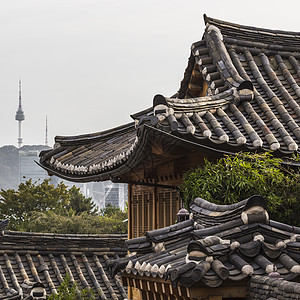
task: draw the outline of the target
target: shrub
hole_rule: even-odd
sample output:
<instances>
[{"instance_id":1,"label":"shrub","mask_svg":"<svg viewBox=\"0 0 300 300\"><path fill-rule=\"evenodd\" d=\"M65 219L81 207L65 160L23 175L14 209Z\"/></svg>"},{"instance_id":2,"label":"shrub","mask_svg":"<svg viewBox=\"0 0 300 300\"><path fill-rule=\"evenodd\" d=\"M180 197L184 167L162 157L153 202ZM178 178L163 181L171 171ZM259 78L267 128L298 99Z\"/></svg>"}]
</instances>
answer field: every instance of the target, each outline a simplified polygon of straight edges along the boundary
<instances>
[{"instance_id":1,"label":"shrub","mask_svg":"<svg viewBox=\"0 0 300 300\"><path fill-rule=\"evenodd\" d=\"M192 200L198 197L217 204L230 204L235 203L256 194L263 196L267 200L268 210L271 218L283 222L300 226L300 221L298 217L300 213L300 199L299 176L298 172L287 165L283 165L281 159L275 158L269 153L257 154L243 153L239 153L235 155L228 155L220 159L215 164L206 160L203 167L199 167L186 173L184 177L184 181L180 188L186 208L190 206Z\"/></svg>"},{"instance_id":2,"label":"shrub","mask_svg":"<svg viewBox=\"0 0 300 300\"><path fill-rule=\"evenodd\" d=\"M78 299L83 300L92 300L96 299L92 290L86 288L80 290L75 282L71 282L69 274L67 274L63 281L60 285L57 291L59 293L50 295L47 299L50 300L74 300Z\"/></svg>"}]
</instances>

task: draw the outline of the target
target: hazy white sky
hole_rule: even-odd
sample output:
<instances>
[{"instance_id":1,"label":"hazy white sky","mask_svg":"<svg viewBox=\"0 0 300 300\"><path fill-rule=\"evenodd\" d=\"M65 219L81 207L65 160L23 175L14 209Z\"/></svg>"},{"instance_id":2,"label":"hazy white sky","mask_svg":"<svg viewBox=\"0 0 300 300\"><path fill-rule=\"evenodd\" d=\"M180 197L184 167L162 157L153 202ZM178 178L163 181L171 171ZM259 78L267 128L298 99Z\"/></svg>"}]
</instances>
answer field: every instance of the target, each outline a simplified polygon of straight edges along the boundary
<instances>
[{"instance_id":1,"label":"hazy white sky","mask_svg":"<svg viewBox=\"0 0 300 300\"><path fill-rule=\"evenodd\" d=\"M204 31L203 14L216 18L247 25L283 30L300 31L299 1L256 1L216 0L212 1L192 0L117 0L0 0L0 146L17 143L17 123L14 119L18 104L18 79L22 78L22 94L25 119L22 124L24 144L43 144L45 140L45 116L48 115L48 134L49 144L53 145L55 135L73 135L101 131L129 122L131 114L151 106L154 95L159 93L170 97L178 90L186 65L192 43L201 39Z\"/></svg>"}]
</instances>

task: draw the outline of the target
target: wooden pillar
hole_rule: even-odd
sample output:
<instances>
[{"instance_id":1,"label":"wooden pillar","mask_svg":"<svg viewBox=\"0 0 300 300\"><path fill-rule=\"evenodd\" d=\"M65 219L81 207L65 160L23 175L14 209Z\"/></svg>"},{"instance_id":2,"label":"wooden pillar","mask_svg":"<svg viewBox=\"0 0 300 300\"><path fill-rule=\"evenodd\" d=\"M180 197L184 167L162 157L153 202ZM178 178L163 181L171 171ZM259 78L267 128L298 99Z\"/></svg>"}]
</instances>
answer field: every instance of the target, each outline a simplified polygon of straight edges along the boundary
<instances>
[{"instance_id":1,"label":"wooden pillar","mask_svg":"<svg viewBox=\"0 0 300 300\"><path fill-rule=\"evenodd\" d=\"M158 196L157 193L158 193L157 188L158 187L154 187L153 200L153 230L158 228L157 227L156 225L157 223L157 208L156 210Z\"/></svg>"},{"instance_id":2,"label":"wooden pillar","mask_svg":"<svg viewBox=\"0 0 300 300\"><path fill-rule=\"evenodd\" d=\"M137 196L137 207L136 205L137 209L136 213L137 215L137 237L141 236L140 235L140 230L139 215L139 198L141 191L139 191L139 194Z\"/></svg>"},{"instance_id":3,"label":"wooden pillar","mask_svg":"<svg viewBox=\"0 0 300 300\"><path fill-rule=\"evenodd\" d=\"M150 217L150 211L151 207L150 209L151 201L150 197L151 193L149 191L148 194L148 201L147 210L148 226L147 230L149 231L151 230L150 223L151 222Z\"/></svg>"},{"instance_id":4,"label":"wooden pillar","mask_svg":"<svg viewBox=\"0 0 300 300\"><path fill-rule=\"evenodd\" d=\"M166 213L166 201L165 190L163 194L164 195L163 202L163 209L164 207L163 212L163 223L164 225L162 226L166 227L167 226Z\"/></svg>"},{"instance_id":5,"label":"wooden pillar","mask_svg":"<svg viewBox=\"0 0 300 300\"><path fill-rule=\"evenodd\" d=\"M145 224L145 213L146 215L145 208L145 195L147 191L143 191L142 196L141 210L143 211L141 211L142 215L142 230L141 235L144 235L146 231Z\"/></svg>"},{"instance_id":6,"label":"wooden pillar","mask_svg":"<svg viewBox=\"0 0 300 300\"><path fill-rule=\"evenodd\" d=\"M150 300L149 292L147 290L146 293L146 300Z\"/></svg>"},{"instance_id":7,"label":"wooden pillar","mask_svg":"<svg viewBox=\"0 0 300 300\"><path fill-rule=\"evenodd\" d=\"M128 299L132 299L132 293L133 295L132 291L132 287L130 286L130 282L129 278L126 278L127 282L127 291Z\"/></svg>"},{"instance_id":8,"label":"wooden pillar","mask_svg":"<svg viewBox=\"0 0 300 300\"><path fill-rule=\"evenodd\" d=\"M131 239L133 236L133 227L132 210L132 185L130 184L128 184L128 239Z\"/></svg>"},{"instance_id":9,"label":"wooden pillar","mask_svg":"<svg viewBox=\"0 0 300 300\"><path fill-rule=\"evenodd\" d=\"M174 221L173 218L173 191L171 191L170 194L170 218L169 223L170 225L174 224L175 219Z\"/></svg>"},{"instance_id":10,"label":"wooden pillar","mask_svg":"<svg viewBox=\"0 0 300 300\"><path fill-rule=\"evenodd\" d=\"M178 198L177 202L177 206L176 213L180 210L181 206L181 201L179 196L176 198Z\"/></svg>"}]
</instances>

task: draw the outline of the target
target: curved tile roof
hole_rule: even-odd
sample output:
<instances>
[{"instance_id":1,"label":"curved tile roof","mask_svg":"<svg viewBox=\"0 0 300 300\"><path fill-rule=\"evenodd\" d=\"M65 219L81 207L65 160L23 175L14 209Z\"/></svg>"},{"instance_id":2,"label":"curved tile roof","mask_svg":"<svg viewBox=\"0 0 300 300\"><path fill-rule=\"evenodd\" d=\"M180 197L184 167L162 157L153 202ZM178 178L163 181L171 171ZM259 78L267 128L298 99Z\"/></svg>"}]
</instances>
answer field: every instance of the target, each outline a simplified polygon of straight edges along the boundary
<instances>
[{"instance_id":1,"label":"curved tile roof","mask_svg":"<svg viewBox=\"0 0 300 300\"><path fill-rule=\"evenodd\" d=\"M273 151L278 157L297 152L300 144L300 47L300 33L265 29L229 23L204 16L206 27L202 40L192 45L190 57L179 92L170 98L159 95L154 96L153 107L131 116L135 122L103 132L73 137L56 137L56 149L41 154L40 164L51 173L72 181L82 181L105 180L122 175L136 167L147 157L147 130L157 131L157 135L164 135L172 138L174 143L181 142L223 153L232 153L240 151Z\"/></svg>"},{"instance_id":2,"label":"curved tile roof","mask_svg":"<svg viewBox=\"0 0 300 300\"><path fill-rule=\"evenodd\" d=\"M180 284L189 287L200 282L210 287L216 287L220 285L227 279L237 281L255 275L267 276L276 269L285 280L292 280L300 276L300 228L270 220L266 211L266 204L263 198L259 196L254 196L239 203L229 206L212 204L202 199L196 199L191 208L195 216L196 211L206 217L205 223L200 219L192 219L164 228L147 233L145 237L126 241L133 256L124 259L123 263L115 267L114 272L123 268L123 276L130 274L145 276L159 277L170 281L174 285ZM201 228L197 230L199 223Z\"/></svg>"},{"instance_id":3,"label":"curved tile roof","mask_svg":"<svg viewBox=\"0 0 300 300\"><path fill-rule=\"evenodd\" d=\"M237 203L229 205L217 205L209 202L201 198L196 198L191 205L190 210L192 214L193 218L197 224L194 226L199 229L200 228L209 227L222 224L231 221L231 222L237 219L240 219L241 213L246 209L250 207L257 206L262 206L266 209L265 203L263 199L259 196L253 196L248 199L246 199Z\"/></svg>"},{"instance_id":4,"label":"curved tile roof","mask_svg":"<svg viewBox=\"0 0 300 300\"><path fill-rule=\"evenodd\" d=\"M300 33L288 32L264 29L234 24L210 18L205 16L206 28L202 41L192 45L192 59L188 62L195 67L187 66L191 71L186 73L179 94L183 98L162 98L159 104L153 107L157 120L157 126L176 134L184 135L191 135L200 141L206 139L215 144L226 143L234 148L234 146L243 146L245 150L262 149L290 153L298 150L300 142L300 92L299 83ZM189 98L189 93L192 88L188 83L192 81L195 71L200 72L208 85L207 96L194 98Z\"/></svg>"},{"instance_id":5,"label":"curved tile roof","mask_svg":"<svg viewBox=\"0 0 300 300\"><path fill-rule=\"evenodd\" d=\"M125 236L117 235L90 235L64 234L32 233L5 231L3 236L0 236L0 299L31 299L44 299L52 293L56 293L59 286L66 274L69 274L71 282L76 282L79 287L86 288L94 290L97 299L126 299L127 295L122 285L118 275L111 276L107 268L110 260L125 256L127 252L127 247L124 242ZM37 293L34 298L29 297Z\"/></svg>"},{"instance_id":6,"label":"curved tile roof","mask_svg":"<svg viewBox=\"0 0 300 300\"><path fill-rule=\"evenodd\" d=\"M109 179L114 169L118 168L125 163L134 151L138 143L137 135L134 123L130 123L107 131L79 136L71 137L56 137L55 140L56 143L54 149L41 152L41 157L40 162L41 166L51 173L71 181L82 180L86 180L90 181L95 180L95 176L99 180L98 173L103 181Z\"/></svg>"}]
</instances>

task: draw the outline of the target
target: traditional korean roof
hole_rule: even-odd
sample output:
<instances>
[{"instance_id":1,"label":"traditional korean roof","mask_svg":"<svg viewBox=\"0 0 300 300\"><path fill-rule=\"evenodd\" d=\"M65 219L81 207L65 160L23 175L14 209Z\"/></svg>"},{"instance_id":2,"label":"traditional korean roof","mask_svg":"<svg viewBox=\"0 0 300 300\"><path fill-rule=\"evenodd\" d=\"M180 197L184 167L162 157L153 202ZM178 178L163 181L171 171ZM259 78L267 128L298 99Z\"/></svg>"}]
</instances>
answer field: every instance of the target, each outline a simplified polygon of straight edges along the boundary
<instances>
[{"instance_id":1,"label":"traditional korean roof","mask_svg":"<svg viewBox=\"0 0 300 300\"><path fill-rule=\"evenodd\" d=\"M212 151L224 153L232 153L240 151L273 151L279 157L297 152L300 144L300 62L300 33L266 29L235 24L218 20L204 16L206 27L202 40L193 44L187 67L178 93L169 98L161 95L154 96L153 107L131 116L135 122L105 132L73 137L56 137L56 149L41 154L40 164L51 173L70 180L79 181L105 180L111 177L117 177L139 166L149 154L149 146L157 135L171 144L183 144L187 147L197 147L202 151Z\"/></svg>"},{"instance_id":2,"label":"traditional korean roof","mask_svg":"<svg viewBox=\"0 0 300 300\"><path fill-rule=\"evenodd\" d=\"M221 144L226 144L233 149L240 146L245 150L261 149L274 151L278 150L287 153L298 150L300 136L300 113L299 100L300 92L299 83L300 33L271 30L239 25L214 19L205 16L206 29L202 41L192 44L192 52L188 67L177 98L170 98L160 97L154 109L157 119L157 126L171 132L193 136L194 140L210 140L218 149ZM201 89L201 82L195 87L197 79L202 76L205 80L207 87L206 95L202 97L191 97L197 90Z\"/></svg>"},{"instance_id":3,"label":"traditional korean roof","mask_svg":"<svg viewBox=\"0 0 300 300\"><path fill-rule=\"evenodd\" d=\"M54 149L49 151L43 151L40 155L41 157L40 162L41 166L51 173L59 176L65 179L73 181L90 181L109 180L114 174L114 170L118 168L118 174L126 171L130 168L131 164L136 164L140 162L140 156L136 154L143 147L137 147L138 142L137 133L133 122L113 129L97 133L84 135L73 137L56 137Z\"/></svg>"},{"instance_id":4,"label":"traditional korean roof","mask_svg":"<svg viewBox=\"0 0 300 300\"><path fill-rule=\"evenodd\" d=\"M292 282L284 280L278 280L278 278L272 278L264 276L253 276L249 282L248 291L248 297L253 300L264 299L268 299L272 300L279 299L300 299L300 284L296 282Z\"/></svg>"},{"instance_id":5,"label":"traditional korean roof","mask_svg":"<svg viewBox=\"0 0 300 300\"><path fill-rule=\"evenodd\" d=\"M183 286L190 287L196 284L203 284L209 287L218 287L226 280L237 281L256 275L267 276L276 270L284 280L292 280L300 276L300 228L270 220L266 208L266 204L263 198L259 196L254 196L239 203L231 205L216 205L201 199L196 199L191 207L194 218L168 227L148 232L146 236L127 241L128 247L133 256L125 258L120 264L114 264L113 273L123 268L123 276L135 275L161 278L175 286L179 283Z\"/></svg>"},{"instance_id":6,"label":"traditional korean roof","mask_svg":"<svg viewBox=\"0 0 300 300\"><path fill-rule=\"evenodd\" d=\"M108 271L107 266L111 259L123 258L127 252L127 247L124 241L125 236L117 235L87 235L65 234L33 233L5 231L3 236L0 236L0 299L34 299L44 299L52 293L56 293L59 286L66 274L69 274L71 282L76 282L78 287L83 288L93 289L98 299L127 299L126 293L117 274L112 277Z\"/></svg>"}]
</instances>

